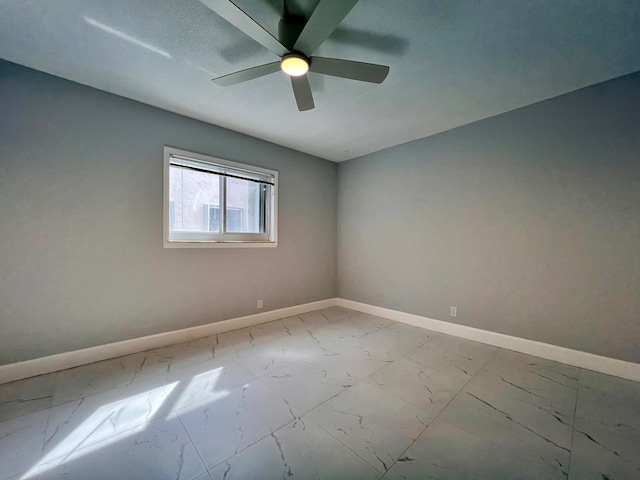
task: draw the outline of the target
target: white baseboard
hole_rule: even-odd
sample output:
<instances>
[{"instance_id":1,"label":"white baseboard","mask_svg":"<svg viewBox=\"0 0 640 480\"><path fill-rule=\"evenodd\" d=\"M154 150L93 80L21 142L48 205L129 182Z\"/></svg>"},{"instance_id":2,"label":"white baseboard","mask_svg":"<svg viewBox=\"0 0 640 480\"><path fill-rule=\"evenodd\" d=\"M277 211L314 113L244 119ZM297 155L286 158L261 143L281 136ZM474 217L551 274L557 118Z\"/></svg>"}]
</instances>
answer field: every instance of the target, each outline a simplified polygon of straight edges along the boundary
<instances>
[{"instance_id":1,"label":"white baseboard","mask_svg":"<svg viewBox=\"0 0 640 480\"><path fill-rule=\"evenodd\" d=\"M215 334L247 327L325 308L336 306L338 299L333 298L305 304L298 305L198 326L141 337L83 349L0 366L0 384L21 379L65 369L129 354L191 340Z\"/></svg>"},{"instance_id":2,"label":"white baseboard","mask_svg":"<svg viewBox=\"0 0 640 480\"><path fill-rule=\"evenodd\" d=\"M222 321L88 348L0 366L0 384L138 352L254 325L334 306L347 308L435 331L579 367L640 382L640 364L619 360L526 339L447 322L339 298L332 298L324 300Z\"/></svg>"},{"instance_id":3,"label":"white baseboard","mask_svg":"<svg viewBox=\"0 0 640 480\"><path fill-rule=\"evenodd\" d=\"M338 306L351 309L427 329L531 355L635 381L640 382L640 364L620 360L526 339L447 322L344 299L338 297L337 302Z\"/></svg>"}]
</instances>

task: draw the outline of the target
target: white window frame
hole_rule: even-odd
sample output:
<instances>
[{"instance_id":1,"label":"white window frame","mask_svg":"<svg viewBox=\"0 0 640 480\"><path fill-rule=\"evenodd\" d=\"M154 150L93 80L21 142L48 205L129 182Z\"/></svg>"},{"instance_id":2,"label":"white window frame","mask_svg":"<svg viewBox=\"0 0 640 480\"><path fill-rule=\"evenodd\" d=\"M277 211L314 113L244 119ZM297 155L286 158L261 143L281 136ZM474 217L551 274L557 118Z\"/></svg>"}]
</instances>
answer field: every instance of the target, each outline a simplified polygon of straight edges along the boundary
<instances>
[{"instance_id":1,"label":"white window frame","mask_svg":"<svg viewBox=\"0 0 640 480\"><path fill-rule=\"evenodd\" d=\"M165 248L216 248L277 247L278 177L277 171L240 163L165 146L164 151L164 184L163 207L163 242ZM266 215L266 233L254 233L172 232L170 228L170 166L172 157L184 158L210 164L270 176L274 179ZM226 191L220 190L221 213L226 205Z\"/></svg>"}]
</instances>

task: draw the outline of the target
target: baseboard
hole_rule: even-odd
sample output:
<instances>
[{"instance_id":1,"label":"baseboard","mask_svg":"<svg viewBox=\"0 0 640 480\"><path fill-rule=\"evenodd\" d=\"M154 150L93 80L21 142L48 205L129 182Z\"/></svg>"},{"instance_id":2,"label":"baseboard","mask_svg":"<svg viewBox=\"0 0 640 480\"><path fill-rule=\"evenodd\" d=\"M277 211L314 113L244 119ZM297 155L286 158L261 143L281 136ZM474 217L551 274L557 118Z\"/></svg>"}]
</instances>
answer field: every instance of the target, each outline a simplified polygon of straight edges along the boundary
<instances>
[{"instance_id":1,"label":"baseboard","mask_svg":"<svg viewBox=\"0 0 640 480\"><path fill-rule=\"evenodd\" d=\"M435 331L539 357L635 381L640 382L640 364L620 360L544 343L452 323L344 299L338 297L336 305L347 308Z\"/></svg>"},{"instance_id":2,"label":"baseboard","mask_svg":"<svg viewBox=\"0 0 640 480\"><path fill-rule=\"evenodd\" d=\"M640 382L640 364L620 360L526 339L456 324L340 298L332 298L324 300L260 313L213 323L88 348L0 366L0 384L65 369L129 354L191 340L202 337L233 330L334 306L347 308L435 331L579 367Z\"/></svg>"},{"instance_id":3,"label":"baseboard","mask_svg":"<svg viewBox=\"0 0 640 480\"><path fill-rule=\"evenodd\" d=\"M332 298L324 300L278 309L193 327L151 335L83 349L0 366L0 384L8 382L78 366L142 351L192 340L198 338L255 325L279 319L297 315L337 305L337 299Z\"/></svg>"}]
</instances>

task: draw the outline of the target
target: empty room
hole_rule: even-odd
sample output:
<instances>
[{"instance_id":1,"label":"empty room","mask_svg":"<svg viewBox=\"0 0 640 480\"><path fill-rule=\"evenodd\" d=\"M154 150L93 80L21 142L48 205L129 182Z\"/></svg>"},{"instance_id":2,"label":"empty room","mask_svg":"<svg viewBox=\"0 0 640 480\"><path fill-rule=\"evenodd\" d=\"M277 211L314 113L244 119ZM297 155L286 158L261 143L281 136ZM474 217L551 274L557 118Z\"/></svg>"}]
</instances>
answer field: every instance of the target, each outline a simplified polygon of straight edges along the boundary
<instances>
[{"instance_id":1,"label":"empty room","mask_svg":"<svg viewBox=\"0 0 640 480\"><path fill-rule=\"evenodd\" d=\"M627 480L640 478L640 5L636 0L397 0L55 0L0 0L0 480L78 480L412 479Z\"/></svg>"}]
</instances>

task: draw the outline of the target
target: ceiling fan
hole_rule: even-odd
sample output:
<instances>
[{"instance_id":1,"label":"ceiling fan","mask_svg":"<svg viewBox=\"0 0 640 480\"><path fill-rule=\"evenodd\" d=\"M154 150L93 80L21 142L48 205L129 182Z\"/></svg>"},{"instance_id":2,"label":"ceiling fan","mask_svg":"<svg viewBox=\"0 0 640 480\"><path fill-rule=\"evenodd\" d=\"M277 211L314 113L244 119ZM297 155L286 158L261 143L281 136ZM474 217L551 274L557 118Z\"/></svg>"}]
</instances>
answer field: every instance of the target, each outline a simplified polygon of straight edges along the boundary
<instances>
[{"instance_id":1,"label":"ceiling fan","mask_svg":"<svg viewBox=\"0 0 640 480\"><path fill-rule=\"evenodd\" d=\"M250 37L278 56L280 61L265 64L215 78L211 80L218 85L226 87L274 73L281 70L290 77L294 94L299 111L314 109L314 101L307 75L308 71L316 73L373 83L381 83L390 71L388 66L331 58L310 56L326 40L359 0L321 0L308 20L299 16L285 14L279 23L278 30L279 40L274 37L230 0L199 0L206 6Z\"/></svg>"}]
</instances>

